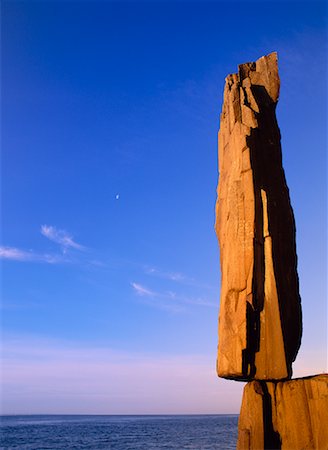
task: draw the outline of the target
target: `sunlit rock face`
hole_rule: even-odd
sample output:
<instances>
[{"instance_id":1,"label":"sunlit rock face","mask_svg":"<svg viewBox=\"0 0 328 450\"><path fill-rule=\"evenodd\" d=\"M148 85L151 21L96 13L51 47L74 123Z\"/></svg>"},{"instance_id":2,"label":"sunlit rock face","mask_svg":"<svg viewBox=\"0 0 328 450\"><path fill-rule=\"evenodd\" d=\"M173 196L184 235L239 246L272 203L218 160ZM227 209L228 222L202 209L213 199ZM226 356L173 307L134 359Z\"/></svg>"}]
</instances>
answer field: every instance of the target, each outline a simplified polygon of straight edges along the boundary
<instances>
[{"instance_id":1,"label":"sunlit rock face","mask_svg":"<svg viewBox=\"0 0 328 450\"><path fill-rule=\"evenodd\" d=\"M272 449L290 450L305 449L328 450L328 374L315 376L280 382L253 381L248 383L244 389L242 404L239 420L239 426L237 450Z\"/></svg>"},{"instance_id":2,"label":"sunlit rock face","mask_svg":"<svg viewBox=\"0 0 328 450\"><path fill-rule=\"evenodd\" d=\"M219 179L216 209L216 230L220 247L221 273L221 289L217 367L218 375L225 378L240 379L276 380L289 378L292 373L292 365L300 345L302 328L295 242L295 223L282 164L280 137L275 112L280 86L276 52L254 62L240 65L238 73L229 75L226 80L219 135Z\"/></svg>"}]
</instances>

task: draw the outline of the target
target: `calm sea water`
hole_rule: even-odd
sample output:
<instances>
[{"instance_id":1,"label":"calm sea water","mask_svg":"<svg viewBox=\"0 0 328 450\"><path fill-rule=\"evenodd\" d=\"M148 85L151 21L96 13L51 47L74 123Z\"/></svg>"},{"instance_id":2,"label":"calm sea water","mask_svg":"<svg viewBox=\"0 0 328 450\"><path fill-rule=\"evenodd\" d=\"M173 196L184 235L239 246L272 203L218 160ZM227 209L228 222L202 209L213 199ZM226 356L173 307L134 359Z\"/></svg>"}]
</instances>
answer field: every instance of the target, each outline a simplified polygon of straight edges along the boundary
<instances>
[{"instance_id":1,"label":"calm sea water","mask_svg":"<svg viewBox=\"0 0 328 450\"><path fill-rule=\"evenodd\" d=\"M134 416L90 416L45 415L41 416L1 416L1 449L37 450L56 449L88 449L135 450L150 450L154 449L179 450L185 449L202 450L226 450L235 449L237 436L237 429L238 415L224 415Z\"/></svg>"}]
</instances>

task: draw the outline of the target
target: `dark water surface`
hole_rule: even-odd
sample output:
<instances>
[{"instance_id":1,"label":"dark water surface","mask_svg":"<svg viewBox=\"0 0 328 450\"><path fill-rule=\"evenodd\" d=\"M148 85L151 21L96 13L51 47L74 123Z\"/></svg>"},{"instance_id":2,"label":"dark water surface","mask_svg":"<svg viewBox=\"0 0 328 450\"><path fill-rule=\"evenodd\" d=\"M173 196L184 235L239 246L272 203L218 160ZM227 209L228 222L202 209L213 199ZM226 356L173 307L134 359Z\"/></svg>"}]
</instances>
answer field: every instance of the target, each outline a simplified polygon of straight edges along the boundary
<instances>
[{"instance_id":1,"label":"dark water surface","mask_svg":"<svg viewBox=\"0 0 328 450\"><path fill-rule=\"evenodd\" d=\"M59 415L44 415L40 416L1 416L1 429L0 449L41 449L101 449L124 450L148 450L155 449L178 450L186 449L201 450L225 450L236 449L238 415L204 415L116 416Z\"/></svg>"}]
</instances>

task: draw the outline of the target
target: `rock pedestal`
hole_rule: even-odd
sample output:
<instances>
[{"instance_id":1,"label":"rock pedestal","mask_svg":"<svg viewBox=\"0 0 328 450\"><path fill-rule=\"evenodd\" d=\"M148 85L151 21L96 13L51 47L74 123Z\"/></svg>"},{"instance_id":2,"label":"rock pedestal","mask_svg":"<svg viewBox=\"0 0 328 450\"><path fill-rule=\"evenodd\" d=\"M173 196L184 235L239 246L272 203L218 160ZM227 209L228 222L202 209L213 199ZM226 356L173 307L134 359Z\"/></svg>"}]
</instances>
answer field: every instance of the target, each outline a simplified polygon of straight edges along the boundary
<instances>
[{"instance_id":1,"label":"rock pedestal","mask_svg":"<svg viewBox=\"0 0 328 450\"><path fill-rule=\"evenodd\" d=\"M271 449L292 450L328 450L328 375L318 375L311 377L303 378L282 382L251 381L245 386L239 420L239 430L237 450Z\"/></svg>"},{"instance_id":2,"label":"rock pedestal","mask_svg":"<svg viewBox=\"0 0 328 450\"><path fill-rule=\"evenodd\" d=\"M266 380L290 378L293 364L300 345L302 328L295 244L295 224L282 164L280 134L275 115L280 86L276 52L254 62L240 65L238 73L229 75L226 80L219 135L219 180L216 210L216 230L220 246L221 272L221 289L218 358L217 370L220 377L243 380L259 379Z\"/></svg>"}]
</instances>

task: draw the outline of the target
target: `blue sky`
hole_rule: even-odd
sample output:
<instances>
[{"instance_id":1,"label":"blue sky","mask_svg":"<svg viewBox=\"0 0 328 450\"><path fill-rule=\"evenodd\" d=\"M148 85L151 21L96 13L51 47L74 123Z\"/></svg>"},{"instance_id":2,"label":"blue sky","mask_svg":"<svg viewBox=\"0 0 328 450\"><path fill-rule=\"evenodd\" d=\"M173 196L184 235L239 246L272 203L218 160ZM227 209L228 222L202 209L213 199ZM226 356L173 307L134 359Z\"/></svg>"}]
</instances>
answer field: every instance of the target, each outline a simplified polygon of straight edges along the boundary
<instances>
[{"instance_id":1,"label":"blue sky","mask_svg":"<svg viewBox=\"0 0 328 450\"><path fill-rule=\"evenodd\" d=\"M295 367L295 377L327 371L327 60L327 11L323 2L64 2L27 2L2 1L2 273L3 413L238 413L243 384L217 379L215 369L220 281L219 252L214 229L214 210L217 180L217 135L225 77L241 64L273 51L278 51L281 82L281 93L277 113L282 136L283 160L296 219L300 282L304 317L303 343Z\"/></svg>"}]
</instances>

